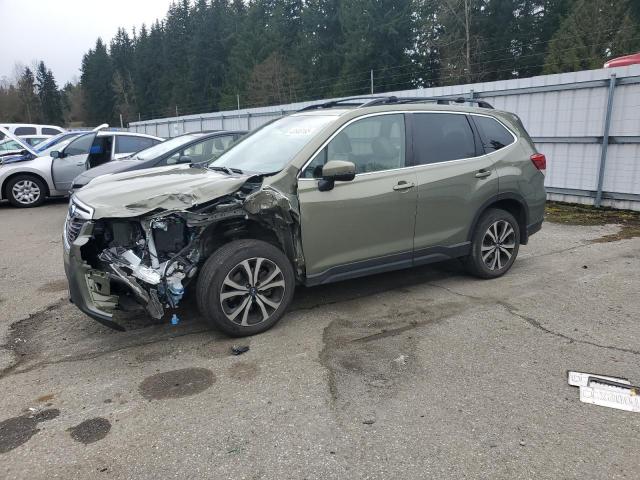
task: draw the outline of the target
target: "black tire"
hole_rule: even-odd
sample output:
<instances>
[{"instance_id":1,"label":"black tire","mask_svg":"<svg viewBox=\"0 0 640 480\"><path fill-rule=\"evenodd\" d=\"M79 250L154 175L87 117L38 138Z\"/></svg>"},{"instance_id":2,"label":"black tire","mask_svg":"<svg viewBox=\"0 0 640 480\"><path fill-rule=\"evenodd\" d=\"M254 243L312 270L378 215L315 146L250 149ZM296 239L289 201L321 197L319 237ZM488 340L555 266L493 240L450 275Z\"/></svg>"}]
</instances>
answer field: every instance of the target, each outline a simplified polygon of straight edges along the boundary
<instances>
[{"instance_id":1,"label":"black tire","mask_svg":"<svg viewBox=\"0 0 640 480\"><path fill-rule=\"evenodd\" d=\"M206 261L199 275L196 292L198 307L205 320L213 327L231 336L237 337L253 335L268 330L282 317L292 300L295 287L295 275L290 261L282 251L269 243L259 240L248 239L233 241L216 250ZM258 282L253 281L249 284L245 261L249 268L249 276L255 276L256 266L258 271ZM247 294L234 286L229 286L228 281L246 290ZM275 288L259 289L278 284ZM245 307L241 308L245 300L248 302ZM229 318L236 313L234 319ZM224 295L230 297L220 298ZM276 275L270 280L271 275Z\"/></svg>"},{"instance_id":2,"label":"black tire","mask_svg":"<svg viewBox=\"0 0 640 480\"><path fill-rule=\"evenodd\" d=\"M19 208L30 208L40 206L44 201L47 194L47 188L44 182L36 176L27 174L20 174L10 179L7 184L5 192L7 198L12 205ZM33 201L28 201L26 197L18 198L14 189L17 185L19 186L22 182L26 189L30 184L32 193L37 190L39 192Z\"/></svg>"},{"instance_id":3,"label":"black tire","mask_svg":"<svg viewBox=\"0 0 640 480\"><path fill-rule=\"evenodd\" d=\"M462 260L469 274L486 279L494 278L504 275L511 267L516 259L520 243L520 231L518 223L512 214L504 210L498 209L488 209L480 218L473 233L471 253ZM510 226L513 231L503 239L499 238L495 243L492 237L497 235L494 227L497 227L498 237L510 231L505 225ZM491 226L491 232L488 231ZM495 256L497 251L499 255Z\"/></svg>"}]
</instances>

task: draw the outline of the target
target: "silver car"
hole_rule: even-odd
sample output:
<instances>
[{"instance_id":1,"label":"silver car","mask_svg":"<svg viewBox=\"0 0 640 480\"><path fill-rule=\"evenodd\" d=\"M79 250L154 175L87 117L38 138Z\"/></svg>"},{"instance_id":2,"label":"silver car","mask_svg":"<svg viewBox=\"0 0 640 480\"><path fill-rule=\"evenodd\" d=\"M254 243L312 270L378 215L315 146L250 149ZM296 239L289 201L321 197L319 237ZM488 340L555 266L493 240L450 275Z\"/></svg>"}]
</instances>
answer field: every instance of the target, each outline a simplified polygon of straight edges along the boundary
<instances>
[{"instance_id":1,"label":"silver car","mask_svg":"<svg viewBox=\"0 0 640 480\"><path fill-rule=\"evenodd\" d=\"M64 196L68 194L72 186L73 179L87 169L103 164L114 159L121 158L161 142L161 138L149 135L125 132L109 131L93 131L75 138L66 145L52 151L48 155L40 156L33 148L0 126L0 133L20 143L26 152L14 157L4 157L0 163L0 199L7 199L15 207L33 207L41 205L46 197Z\"/></svg>"}]
</instances>

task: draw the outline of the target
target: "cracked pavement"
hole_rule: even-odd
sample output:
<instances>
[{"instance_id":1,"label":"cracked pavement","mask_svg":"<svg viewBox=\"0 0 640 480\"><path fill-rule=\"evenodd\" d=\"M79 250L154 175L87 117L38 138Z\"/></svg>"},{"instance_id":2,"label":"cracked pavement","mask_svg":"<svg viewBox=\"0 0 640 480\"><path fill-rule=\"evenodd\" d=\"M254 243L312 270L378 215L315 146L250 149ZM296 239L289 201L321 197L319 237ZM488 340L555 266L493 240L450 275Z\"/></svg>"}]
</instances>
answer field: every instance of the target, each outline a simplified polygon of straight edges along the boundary
<instances>
[{"instance_id":1,"label":"cracked pavement","mask_svg":"<svg viewBox=\"0 0 640 480\"><path fill-rule=\"evenodd\" d=\"M640 239L592 243L616 230L617 226L569 226L549 223L523 247L511 272L498 280L484 281L465 276L456 261L308 289L298 288L292 309L274 329L254 337L235 341L207 329L199 320L192 297L180 309L181 324L174 326L131 314L124 318L127 332L115 332L95 323L67 303L59 240L67 202L57 200L37 209L17 210L1 203L2 245L0 254L0 388L3 393L0 421L0 477L8 479L95 478L337 479L444 478L526 479L531 478L635 478L640 464L634 445L640 428L640 415L579 403L578 391L565 382L568 369L627 377L640 384ZM242 356L230 355L233 344L251 346Z\"/></svg>"}]
</instances>

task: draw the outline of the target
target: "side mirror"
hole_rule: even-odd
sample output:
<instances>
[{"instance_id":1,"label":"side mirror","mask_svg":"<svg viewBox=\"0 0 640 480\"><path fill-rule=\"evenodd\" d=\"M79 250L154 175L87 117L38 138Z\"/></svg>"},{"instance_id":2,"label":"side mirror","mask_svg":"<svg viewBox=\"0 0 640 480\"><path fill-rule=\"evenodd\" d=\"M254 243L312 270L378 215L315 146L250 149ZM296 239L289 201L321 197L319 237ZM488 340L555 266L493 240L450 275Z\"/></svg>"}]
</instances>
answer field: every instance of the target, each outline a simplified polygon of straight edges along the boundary
<instances>
[{"instance_id":1,"label":"side mirror","mask_svg":"<svg viewBox=\"0 0 640 480\"><path fill-rule=\"evenodd\" d=\"M192 158L188 156L184 155L183 155L181 156L180 156L177 163L181 164L186 163L192 163Z\"/></svg>"},{"instance_id":2,"label":"side mirror","mask_svg":"<svg viewBox=\"0 0 640 480\"><path fill-rule=\"evenodd\" d=\"M53 159L61 158L65 157L64 156L62 152L56 150L51 152L50 155Z\"/></svg>"},{"instance_id":3,"label":"side mirror","mask_svg":"<svg viewBox=\"0 0 640 480\"><path fill-rule=\"evenodd\" d=\"M320 191L328 191L333 189L336 181L351 181L355 178L356 170L355 164L353 162L337 160L331 160L322 167L322 179L319 181L318 186Z\"/></svg>"}]
</instances>

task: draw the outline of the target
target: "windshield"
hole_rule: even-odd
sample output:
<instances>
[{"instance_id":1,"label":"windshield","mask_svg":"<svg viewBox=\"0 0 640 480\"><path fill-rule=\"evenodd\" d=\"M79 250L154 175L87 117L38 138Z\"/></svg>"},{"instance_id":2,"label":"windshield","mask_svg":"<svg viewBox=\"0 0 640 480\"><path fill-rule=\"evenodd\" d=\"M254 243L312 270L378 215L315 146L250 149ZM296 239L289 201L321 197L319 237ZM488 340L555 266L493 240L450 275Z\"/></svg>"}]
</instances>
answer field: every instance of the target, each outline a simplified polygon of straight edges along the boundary
<instances>
[{"instance_id":1,"label":"windshield","mask_svg":"<svg viewBox=\"0 0 640 480\"><path fill-rule=\"evenodd\" d=\"M202 135L194 134L187 135L184 135L170 139L138 152L130 158L136 160L140 160L142 161L157 158L194 140L200 137Z\"/></svg>"},{"instance_id":2,"label":"windshield","mask_svg":"<svg viewBox=\"0 0 640 480\"><path fill-rule=\"evenodd\" d=\"M11 139L7 139L0 141L0 153L3 153L11 151L20 151L24 149L22 146L15 141Z\"/></svg>"},{"instance_id":3,"label":"windshield","mask_svg":"<svg viewBox=\"0 0 640 480\"><path fill-rule=\"evenodd\" d=\"M220 157L209 164L210 167L227 167L253 173L273 173L282 170L309 141L324 127L337 118L331 115L293 115L275 121L264 126L221 155Z\"/></svg>"},{"instance_id":4,"label":"windshield","mask_svg":"<svg viewBox=\"0 0 640 480\"><path fill-rule=\"evenodd\" d=\"M42 152L47 149L59 143L64 140L70 139L81 134L86 133L82 131L71 133L65 132L45 140L37 145L36 152Z\"/></svg>"}]
</instances>

